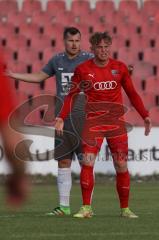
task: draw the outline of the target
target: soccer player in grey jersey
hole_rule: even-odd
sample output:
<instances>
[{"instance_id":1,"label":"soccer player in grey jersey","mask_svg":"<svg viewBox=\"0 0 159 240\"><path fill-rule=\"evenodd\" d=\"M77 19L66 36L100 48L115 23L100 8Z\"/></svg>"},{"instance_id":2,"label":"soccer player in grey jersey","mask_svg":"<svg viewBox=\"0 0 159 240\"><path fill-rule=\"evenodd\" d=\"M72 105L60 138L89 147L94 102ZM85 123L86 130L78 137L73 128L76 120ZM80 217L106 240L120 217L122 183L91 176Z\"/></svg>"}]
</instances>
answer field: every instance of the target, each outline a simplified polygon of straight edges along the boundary
<instances>
[{"instance_id":1,"label":"soccer player in grey jersey","mask_svg":"<svg viewBox=\"0 0 159 240\"><path fill-rule=\"evenodd\" d=\"M38 83L49 78L50 77L56 75L57 96L58 98L57 103L63 102L65 96L69 90L70 81L76 66L94 56L90 53L86 52L80 50L81 38L81 34L79 30L73 27L69 27L64 30L63 37L64 41L65 51L54 56L50 59L48 63L44 66L42 70L36 73L16 73L9 71L8 74L10 77L27 82L33 82ZM65 123L66 134L57 139L57 136L55 132L55 159L59 160L58 163L58 170L57 183L59 195L59 207L55 208L49 215L70 215L70 193L72 184L71 171L71 163L74 153L76 154L79 160L81 160L81 147L79 141L78 133L74 130L70 118L68 118ZM80 119L82 124L82 107L84 103L82 105L81 99L84 100L84 96L81 95L77 100L73 111L75 118L73 119ZM60 110L60 104L56 104L56 115ZM61 140L65 143L57 148L59 141ZM82 125L78 127L78 131L81 129ZM81 114L79 118L80 112Z\"/></svg>"}]
</instances>

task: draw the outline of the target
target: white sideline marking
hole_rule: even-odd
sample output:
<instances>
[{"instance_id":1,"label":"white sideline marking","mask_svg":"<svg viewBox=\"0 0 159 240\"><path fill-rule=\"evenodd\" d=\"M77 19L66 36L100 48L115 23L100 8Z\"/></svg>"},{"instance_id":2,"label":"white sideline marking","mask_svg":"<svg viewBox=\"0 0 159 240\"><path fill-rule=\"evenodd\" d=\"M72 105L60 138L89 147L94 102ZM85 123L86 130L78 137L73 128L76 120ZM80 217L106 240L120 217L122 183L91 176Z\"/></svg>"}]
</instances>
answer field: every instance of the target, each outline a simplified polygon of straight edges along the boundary
<instances>
[{"instance_id":1,"label":"white sideline marking","mask_svg":"<svg viewBox=\"0 0 159 240\"><path fill-rule=\"evenodd\" d=\"M24 214L18 214L4 215L0 215L0 218L11 218L18 217L16 218L21 217L31 217L29 216L34 217L47 217L51 218L53 216L49 216L44 213L45 214L37 214L33 215L35 214L30 215L29 213L27 214L28 213ZM148 213L139 213L139 218L140 216L140 214L145 215L151 215L154 213L150 212L146 212Z\"/></svg>"},{"instance_id":2,"label":"white sideline marking","mask_svg":"<svg viewBox=\"0 0 159 240\"><path fill-rule=\"evenodd\" d=\"M16 216L14 215L2 215L4 216L0 216L0 218L11 218Z\"/></svg>"},{"instance_id":3,"label":"white sideline marking","mask_svg":"<svg viewBox=\"0 0 159 240\"><path fill-rule=\"evenodd\" d=\"M22 217L33 217L31 218L36 217L48 217L46 215L42 214L35 215L23 214L18 214L12 215L14 214L10 215L3 215L1 216L0 214L0 218L12 218L17 217L15 218Z\"/></svg>"},{"instance_id":4,"label":"white sideline marking","mask_svg":"<svg viewBox=\"0 0 159 240\"><path fill-rule=\"evenodd\" d=\"M61 237L78 236L89 236L87 237L93 236L91 237L96 236L94 237L99 236L126 236L124 235L129 236L127 235L134 236L140 236L138 235L142 236L149 235L154 236L152 235L158 236L159 234L158 232L154 233L156 232L151 233L153 232L143 232L137 233L131 232L133 233L121 232L114 232L110 233L104 232L106 233L88 233L84 234L80 233L64 233L66 234L50 233L49 234L41 233L39 234L38 239L42 238L43 239L47 237ZM20 235L12 235L12 238L20 238L24 236L23 234L18 234ZM36 238L37 236L37 234L31 234L33 235L25 236L25 239L29 239L35 235Z\"/></svg>"}]
</instances>

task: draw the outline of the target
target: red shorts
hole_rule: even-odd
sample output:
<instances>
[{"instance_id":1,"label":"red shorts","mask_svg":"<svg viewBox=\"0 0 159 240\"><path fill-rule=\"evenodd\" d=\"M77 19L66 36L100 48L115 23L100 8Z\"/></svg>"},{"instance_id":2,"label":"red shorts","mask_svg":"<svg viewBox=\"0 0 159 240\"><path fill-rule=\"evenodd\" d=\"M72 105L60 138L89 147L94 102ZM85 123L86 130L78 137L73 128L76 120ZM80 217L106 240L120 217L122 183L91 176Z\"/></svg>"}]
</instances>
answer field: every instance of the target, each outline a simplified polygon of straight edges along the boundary
<instances>
[{"instance_id":1,"label":"red shorts","mask_svg":"<svg viewBox=\"0 0 159 240\"><path fill-rule=\"evenodd\" d=\"M107 138L107 140L108 146L111 152L114 161L115 160L127 160L128 152L128 139L127 134L125 134L120 136L109 138ZM97 154L100 150L104 137L103 138L101 137L102 138L92 139L92 142L83 142L83 153L92 153Z\"/></svg>"}]
</instances>

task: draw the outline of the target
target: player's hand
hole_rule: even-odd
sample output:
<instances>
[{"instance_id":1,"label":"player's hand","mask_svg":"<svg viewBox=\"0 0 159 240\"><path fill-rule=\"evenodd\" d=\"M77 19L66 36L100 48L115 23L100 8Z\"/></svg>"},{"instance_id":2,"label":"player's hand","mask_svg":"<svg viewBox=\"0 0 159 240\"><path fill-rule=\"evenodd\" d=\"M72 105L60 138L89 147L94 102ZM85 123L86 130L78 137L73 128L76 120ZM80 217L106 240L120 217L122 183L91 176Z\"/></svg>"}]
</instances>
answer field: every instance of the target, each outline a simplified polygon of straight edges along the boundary
<instances>
[{"instance_id":1,"label":"player's hand","mask_svg":"<svg viewBox=\"0 0 159 240\"><path fill-rule=\"evenodd\" d=\"M64 122L62 118L58 118L58 116L55 120L55 126L54 124L55 130L56 130L58 135L61 136L59 135L63 135L63 132Z\"/></svg>"},{"instance_id":2,"label":"player's hand","mask_svg":"<svg viewBox=\"0 0 159 240\"><path fill-rule=\"evenodd\" d=\"M133 65L128 65L128 70L130 75L132 75L134 69Z\"/></svg>"},{"instance_id":3,"label":"player's hand","mask_svg":"<svg viewBox=\"0 0 159 240\"><path fill-rule=\"evenodd\" d=\"M145 130L145 135L148 136L150 132L152 126L150 117L146 117L144 120Z\"/></svg>"},{"instance_id":4,"label":"player's hand","mask_svg":"<svg viewBox=\"0 0 159 240\"><path fill-rule=\"evenodd\" d=\"M5 73L6 76L14 78L14 73L10 70L6 70Z\"/></svg>"}]
</instances>

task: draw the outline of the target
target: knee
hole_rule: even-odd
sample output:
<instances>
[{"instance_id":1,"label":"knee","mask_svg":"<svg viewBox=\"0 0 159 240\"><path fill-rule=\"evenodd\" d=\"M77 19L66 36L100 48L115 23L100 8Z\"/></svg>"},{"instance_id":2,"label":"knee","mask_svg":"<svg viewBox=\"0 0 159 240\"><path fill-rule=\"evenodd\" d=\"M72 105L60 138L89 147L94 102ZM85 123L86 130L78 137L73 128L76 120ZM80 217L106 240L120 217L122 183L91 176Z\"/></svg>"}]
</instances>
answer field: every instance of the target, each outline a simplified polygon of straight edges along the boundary
<instances>
[{"instance_id":1,"label":"knee","mask_svg":"<svg viewBox=\"0 0 159 240\"><path fill-rule=\"evenodd\" d=\"M116 161L114 164L115 170L118 172L126 172L127 170L127 162L125 161Z\"/></svg>"},{"instance_id":2,"label":"knee","mask_svg":"<svg viewBox=\"0 0 159 240\"><path fill-rule=\"evenodd\" d=\"M83 158L82 165L91 166L93 167L95 162L96 155L93 153L87 153L85 154L84 154Z\"/></svg>"},{"instance_id":3,"label":"knee","mask_svg":"<svg viewBox=\"0 0 159 240\"><path fill-rule=\"evenodd\" d=\"M71 166L71 160L69 159L63 159L65 160L60 160L58 163L58 167L61 168L70 168Z\"/></svg>"}]
</instances>

